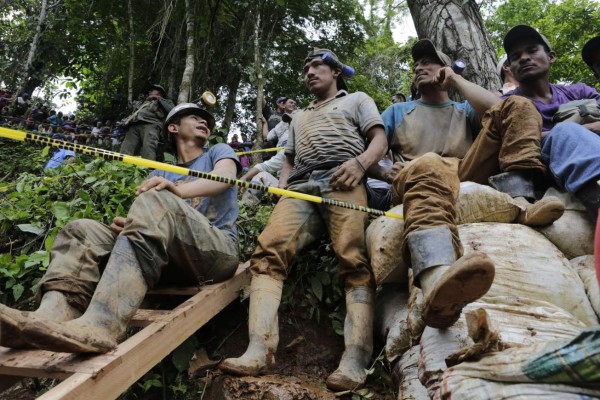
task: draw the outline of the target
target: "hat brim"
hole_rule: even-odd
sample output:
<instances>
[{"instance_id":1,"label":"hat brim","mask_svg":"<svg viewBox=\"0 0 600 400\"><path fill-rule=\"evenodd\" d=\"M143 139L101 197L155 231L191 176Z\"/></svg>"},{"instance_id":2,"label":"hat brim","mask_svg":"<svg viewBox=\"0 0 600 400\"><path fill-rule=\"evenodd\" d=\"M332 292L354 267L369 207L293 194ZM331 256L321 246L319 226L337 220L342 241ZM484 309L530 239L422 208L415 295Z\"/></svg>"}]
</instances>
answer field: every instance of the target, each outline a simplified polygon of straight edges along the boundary
<instances>
[{"instance_id":1,"label":"hat brim","mask_svg":"<svg viewBox=\"0 0 600 400\"><path fill-rule=\"evenodd\" d=\"M451 63L449 57L445 54L437 50L433 43L428 39L421 39L412 47L411 52L412 57L415 62L425 57L429 57L435 59L439 61L440 65L446 66L450 66Z\"/></svg>"},{"instance_id":2,"label":"hat brim","mask_svg":"<svg viewBox=\"0 0 600 400\"><path fill-rule=\"evenodd\" d=\"M551 48L549 41L533 27L526 25L518 25L509 30L509 32L505 36L503 40L503 46L506 53L509 54L512 48L517 44L521 42L526 39L532 39L538 43L544 45L549 51Z\"/></svg>"},{"instance_id":3,"label":"hat brim","mask_svg":"<svg viewBox=\"0 0 600 400\"><path fill-rule=\"evenodd\" d=\"M600 36L596 36L588 41L584 46L582 50L582 57L585 63L591 68L593 68L594 55L597 54L600 49Z\"/></svg>"}]
</instances>

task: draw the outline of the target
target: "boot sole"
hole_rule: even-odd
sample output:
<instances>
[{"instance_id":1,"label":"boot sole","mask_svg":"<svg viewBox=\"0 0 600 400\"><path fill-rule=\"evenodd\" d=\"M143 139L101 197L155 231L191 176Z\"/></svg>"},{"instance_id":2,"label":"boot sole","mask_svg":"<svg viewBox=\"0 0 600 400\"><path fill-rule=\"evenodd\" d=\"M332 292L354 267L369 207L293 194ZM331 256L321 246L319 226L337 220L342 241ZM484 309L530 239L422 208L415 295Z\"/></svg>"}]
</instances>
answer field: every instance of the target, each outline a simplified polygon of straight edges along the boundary
<instances>
[{"instance_id":1,"label":"boot sole","mask_svg":"<svg viewBox=\"0 0 600 400\"><path fill-rule=\"evenodd\" d=\"M366 382L366 377L359 382L354 381L346 377L341 374L336 374L336 371L330 375L327 380L326 383L327 388L333 391L337 392L351 390L356 390L360 389L364 387Z\"/></svg>"},{"instance_id":2,"label":"boot sole","mask_svg":"<svg viewBox=\"0 0 600 400\"><path fill-rule=\"evenodd\" d=\"M266 366L259 368L245 367L229 365L225 359L219 366L220 370L226 373L237 376L255 376L264 375L268 374L274 370L273 366Z\"/></svg>"},{"instance_id":3,"label":"boot sole","mask_svg":"<svg viewBox=\"0 0 600 400\"><path fill-rule=\"evenodd\" d=\"M65 332L63 326L50 321L33 321L26 324L22 331L24 340L34 346L41 349L59 352L76 353L105 353L116 348L117 342L105 342L92 338L77 338Z\"/></svg>"},{"instance_id":4,"label":"boot sole","mask_svg":"<svg viewBox=\"0 0 600 400\"><path fill-rule=\"evenodd\" d=\"M439 329L444 329L454 324L460 317L463 307L485 295L493 283L495 272L494 264L488 256L482 253L473 253L458 260L437 283L425 301L423 314L423 318L427 326Z\"/></svg>"},{"instance_id":5,"label":"boot sole","mask_svg":"<svg viewBox=\"0 0 600 400\"><path fill-rule=\"evenodd\" d=\"M528 208L525 212L525 216L519 219L520 223L527 226L537 227L546 226L551 224L560 218L561 218L565 211L564 204L559 199L553 198L545 198L528 207Z\"/></svg>"}]
</instances>

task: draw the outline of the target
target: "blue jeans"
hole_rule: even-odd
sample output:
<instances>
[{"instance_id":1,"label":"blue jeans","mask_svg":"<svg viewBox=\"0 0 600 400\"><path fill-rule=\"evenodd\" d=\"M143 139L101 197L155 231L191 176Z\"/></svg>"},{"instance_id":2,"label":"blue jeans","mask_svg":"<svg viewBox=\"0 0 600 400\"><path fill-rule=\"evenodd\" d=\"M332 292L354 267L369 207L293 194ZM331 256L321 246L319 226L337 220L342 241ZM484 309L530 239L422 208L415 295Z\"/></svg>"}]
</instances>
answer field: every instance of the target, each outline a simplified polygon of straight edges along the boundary
<instances>
[{"instance_id":1,"label":"blue jeans","mask_svg":"<svg viewBox=\"0 0 600 400\"><path fill-rule=\"evenodd\" d=\"M600 178L600 136L578 124L571 122L564 122L556 125L542 140L541 145L542 161L547 165L555 181L561 188L565 188L569 193L574 194L590 181Z\"/></svg>"}]
</instances>

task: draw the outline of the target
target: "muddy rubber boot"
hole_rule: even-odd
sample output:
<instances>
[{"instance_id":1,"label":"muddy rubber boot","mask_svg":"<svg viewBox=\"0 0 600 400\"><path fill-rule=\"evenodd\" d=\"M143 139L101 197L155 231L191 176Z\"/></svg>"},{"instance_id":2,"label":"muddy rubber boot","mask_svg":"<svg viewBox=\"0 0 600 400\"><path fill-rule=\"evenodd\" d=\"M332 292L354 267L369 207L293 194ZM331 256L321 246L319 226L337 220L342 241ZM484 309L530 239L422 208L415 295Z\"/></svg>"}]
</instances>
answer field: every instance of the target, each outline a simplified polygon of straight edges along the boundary
<instances>
[{"instance_id":1,"label":"muddy rubber boot","mask_svg":"<svg viewBox=\"0 0 600 400\"><path fill-rule=\"evenodd\" d=\"M593 218L594 222L598 217L598 210L600 207L600 180L598 181L594 180L586 184L579 190L575 194L576 198L583 203L587 210L589 215Z\"/></svg>"},{"instance_id":2,"label":"muddy rubber boot","mask_svg":"<svg viewBox=\"0 0 600 400\"><path fill-rule=\"evenodd\" d=\"M531 227L538 227L550 225L564 215L565 207L561 200L554 196L546 196L533 204L529 203L525 198L521 197L515 198L514 200L521 208L521 209L516 222Z\"/></svg>"},{"instance_id":3,"label":"muddy rubber boot","mask_svg":"<svg viewBox=\"0 0 600 400\"><path fill-rule=\"evenodd\" d=\"M245 353L240 358L230 358L223 361L219 367L224 372L240 376L254 376L266 373L275 366L275 354L279 341L278 310L282 296L283 282L262 274L253 276L251 283L248 325L249 325L249 345Z\"/></svg>"},{"instance_id":4,"label":"muddy rubber boot","mask_svg":"<svg viewBox=\"0 0 600 400\"><path fill-rule=\"evenodd\" d=\"M491 186L498 191L509 194L521 208L519 215L516 222L524 225L536 227L549 225L560 218L563 214L565 209L563 203L557 198L553 196L547 196L538 201L535 201L535 190L533 180L530 175L525 171L509 171L493 176L488 179Z\"/></svg>"},{"instance_id":5,"label":"muddy rubber boot","mask_svg":"<svg viewBox=\"0 0 600 400\"><path fill-rule=\"evenodd\" d=\"M443 226L411 232L407 237L410 252L415 286L421 287L423 294L423 319L427 326L439 329L447 328L452 325L458 320L465 305L478 299L487 293L493 282L495 273L495 268L492 260L485 254L481 252L474 252L455 261L451 230L447 226Z\"/></svg>"},{"instance_id":6,"label":"muddy rubber boot","mask_svg":"<svg viewBox=\"0 0 600 400\"><path fill-rule=\"evenodd\" d=\"M97 286L96 290L86 311L81 317L71 321L60 323L44 320L37 318L27 322L23 330L23 339L36 347L46 350L76 353L105 353L115 348L118 343L118 339L124 335L128 325L142 301L147 291L147 285L132 246L127 237L118 237L106 267Z\"/></svg>"},{"instance_id":7,"label":"muddy rubber boot","mask_svg":"<svg viewBox=\"0 0 600 400\"><path fill-rule=\"evenodd\" d=\"M0 345L5 347L16 348L34 348L22 339L22 330L26 323L33 318L41 318L56 321L68 321L78 317L82 314L78 310L70 305L62 292L54 291L49 291L44 293L40 305L37 310L33 312L16 310L0 304Z\"/></svg>"},{"instance_id":8,"label":"muddy rubber boot","mask_svg":"<svg viewBox=\"0 0 600 400\"><path fill-rule=\"evenodd\" d=\"M326 382L328 389L336 391L356 390L362 388L365 384L373 349L374 290L366 287L358 287L346 292L346 302L347 312L344 325L344 335L345 349L338 368L328 378Z\"/></svg>"}]
</instances>

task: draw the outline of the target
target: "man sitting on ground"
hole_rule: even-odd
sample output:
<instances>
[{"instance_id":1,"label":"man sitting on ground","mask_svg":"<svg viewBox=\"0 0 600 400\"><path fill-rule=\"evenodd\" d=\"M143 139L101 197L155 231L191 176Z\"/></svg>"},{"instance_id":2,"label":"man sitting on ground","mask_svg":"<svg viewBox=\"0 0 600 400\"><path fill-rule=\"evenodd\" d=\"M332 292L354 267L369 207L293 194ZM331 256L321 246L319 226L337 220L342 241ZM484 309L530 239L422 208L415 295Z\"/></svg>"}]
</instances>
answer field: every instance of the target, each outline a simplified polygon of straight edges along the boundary
<instances>
[{"instance_id":1,"label":"man sitting on ground","mask_svg":"<svg viewBox=\"0 0 600 400\"><path fill-rule=\"evenodd\" d=\"M8 347L36 347L52 351L104 353L114 348L140 305L148 289L156 286L158 282L190 285L227 280L234 274L238 266L238 242L236 228L238 209L236 188L222 183L155 170L137 189L137 196L126 218L116 217L110 227L93 220L76 220L65 225L56 238L51 254L51 262L40 284L41 304L35 312L22 312L0 304L0 345ZM177 163L184 167L234 179L241 168L233 150L227 144L218 144L210 148L205 147L216 122L212 115L194 104L185 103L173 108L165 120L164 131L176 150Z\"/></svg>"}]
</instances>

